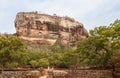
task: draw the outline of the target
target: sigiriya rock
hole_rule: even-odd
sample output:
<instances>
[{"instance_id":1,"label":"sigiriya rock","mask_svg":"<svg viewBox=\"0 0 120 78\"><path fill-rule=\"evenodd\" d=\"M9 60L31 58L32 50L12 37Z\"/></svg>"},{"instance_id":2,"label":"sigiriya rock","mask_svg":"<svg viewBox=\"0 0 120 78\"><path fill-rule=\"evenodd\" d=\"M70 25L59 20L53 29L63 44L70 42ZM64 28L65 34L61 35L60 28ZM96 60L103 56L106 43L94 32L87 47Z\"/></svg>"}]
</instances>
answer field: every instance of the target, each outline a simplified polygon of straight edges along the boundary
<instances>
[{"instance_id":1,"label":"sigiriya rock","mask_svg":"<svg viewBox=\"0 0 120 78\"><path fill-rule=\"evenodd\" d=\"M66 16L64 17L59 16L55 15L41 14L43 13L33 12L18 12L15 21L16 34L17 34L22 38L29 41L43 42L47 42L48 44L53 45L59 37L60 38L61 38L63 44L72 43L73 43L84 38L88 37L88 33L86 29L84 28L83 24L78 22L79 21L76 21L72 18Z\"/></svg>"}]
</instances>

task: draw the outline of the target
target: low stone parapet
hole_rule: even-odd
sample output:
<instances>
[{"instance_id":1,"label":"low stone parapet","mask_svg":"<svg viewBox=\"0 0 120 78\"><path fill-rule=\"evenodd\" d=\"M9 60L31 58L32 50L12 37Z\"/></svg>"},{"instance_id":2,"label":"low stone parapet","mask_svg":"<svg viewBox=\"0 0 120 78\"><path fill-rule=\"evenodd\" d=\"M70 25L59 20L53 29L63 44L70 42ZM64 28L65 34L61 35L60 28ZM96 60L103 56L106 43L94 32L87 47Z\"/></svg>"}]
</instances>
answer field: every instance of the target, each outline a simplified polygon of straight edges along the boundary
<instances>
[{"instance_id":1,"label":"low stone parapet","mask_svg":"<svg viewBox=\"0 0 120 78\"><path fill-rule=\"evenodd\" d=\"M113 78L113 74L112 70L106 69L108 70L88 70L84 69L86 70L58 70L48 71L47 75L48 77L49 78ZM19 71L15 70L17 71L4 71L0 74L0 78L40 78L41 74L39 70L34 70L30 71L32 70L24 71Z\"/></svg>"}]
</instances>

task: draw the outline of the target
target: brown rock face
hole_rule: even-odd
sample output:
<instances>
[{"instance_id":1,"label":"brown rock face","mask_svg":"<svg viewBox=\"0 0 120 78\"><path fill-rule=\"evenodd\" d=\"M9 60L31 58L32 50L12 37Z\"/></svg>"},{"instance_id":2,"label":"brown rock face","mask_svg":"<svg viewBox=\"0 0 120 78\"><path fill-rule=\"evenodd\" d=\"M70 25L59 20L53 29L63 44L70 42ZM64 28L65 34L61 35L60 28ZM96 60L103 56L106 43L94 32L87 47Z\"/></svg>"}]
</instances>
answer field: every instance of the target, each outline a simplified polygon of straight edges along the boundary
<instances>
[{"instance_id":1,"label":"brown rock face","mask_svg":"<svg viewBox=\"0 0 120 78\"><path fill-rule=\"evenodd\" d=\"M43 14L35 12L22 12L18 13L16 17L15 22L16 33L20 35L23 39L30 41L34 41L45 42L50 43L48 44L53 45L59 37L60 39L61 37L62 43L66 44L68 43L72 43L88 36L88 34L86 30L81 23L78 22L71 18L67 17L62 17L54 15L53 16L51 15Z\"/></svg>"}]
</instances>

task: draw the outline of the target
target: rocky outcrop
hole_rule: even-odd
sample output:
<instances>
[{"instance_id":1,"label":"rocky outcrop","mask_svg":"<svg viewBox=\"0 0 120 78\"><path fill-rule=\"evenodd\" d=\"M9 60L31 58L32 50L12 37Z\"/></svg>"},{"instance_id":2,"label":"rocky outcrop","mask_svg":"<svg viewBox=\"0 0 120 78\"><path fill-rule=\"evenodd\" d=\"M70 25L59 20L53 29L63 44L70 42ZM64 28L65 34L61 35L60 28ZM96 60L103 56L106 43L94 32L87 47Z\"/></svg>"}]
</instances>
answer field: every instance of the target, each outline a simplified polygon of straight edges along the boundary
<instances>
[{"instance_id":1,"label":"rocky outcrop","mask_svg":"<svg viewBox=\"0 0 120 78\"><path fill-rule=\"evenodd\" d=\"M60 38L62 43L66 44L68 43L72 43L77 41L88 36L88 34L86 30L83 26L84 25L80 23L71 18L67 17L62 17L54 15L53 16L51 15L43 14L36 12L21 12L17 14L15 21L16 34L20 35L23 39L30 41L33 41L46 42L51 45L53 45L56 41L59 37Z\"/></svg>"}]
</instances>

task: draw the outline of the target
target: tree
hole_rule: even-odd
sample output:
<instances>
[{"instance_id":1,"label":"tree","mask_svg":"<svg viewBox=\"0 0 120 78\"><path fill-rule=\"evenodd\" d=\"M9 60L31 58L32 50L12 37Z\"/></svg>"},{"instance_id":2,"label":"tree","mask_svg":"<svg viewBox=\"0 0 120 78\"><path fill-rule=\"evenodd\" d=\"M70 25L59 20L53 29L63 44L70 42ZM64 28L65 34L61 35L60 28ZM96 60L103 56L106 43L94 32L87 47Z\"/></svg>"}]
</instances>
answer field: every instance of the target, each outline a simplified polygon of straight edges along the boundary
<instances>
[{"instance_id":1,"label":"tree","mask_svg":"<svg viewBox=\"0 0 120 78\"><path fill-rule=\"evenodd\" d=\"M0 35L0 65L1 63L3 67L7 65L5 64L12 63L13 62L17 64L18 63L20 58L21 58L21 54L24 53L25 49L26 50L24 43L24 41L21 41L23 40L15 36L8 35L4 36L6 35Z\"/></svg>"},{"instance_id":2,"label":"tree","mask_svg":"<svg viewBox=\"0 0 120 78\"><path fill-rule=\"evenodd\" d=\"M108 42L111 46L112 47L108 49L111 49L111 53L112 53L111 59L109 59L109 61L110 65L114 66L118 65L116 66L120 66L120 62L119 64L120 60L119 61L120 53L120 20L115 20L115 22L110 24L108 27L104 28L104 30L103 32L102 30L103 28L99 29L99 33L100 35L104 35L108 40ZM101 33L100 31L101 30Z\"/></svg>"},{"instance_id":3,"label":"tree","mask_svg":"<svg viewBox=\"0 0 120 78\"><path fill-rule=\"evenodd\" d=\"M109 63L114 67L119 66L120 68L120 59L119 61L120 55L120 20L116 20L115 22L110 24L110 28L112 29L112 33L111 38L112 36L111 41L111 42L113 50L113 55L111 59L110 58Z\"/></svg>"},{"instance_id":4,"label":"tree","mask_svg":"<svg viewBox=\"0 0 120 78\"><path fill-rule=\"evenodd\" d=\"M79 54L80 60L80 64L87 65L102 66L108 65L110 61L113 57L120 47L120 20L116 20L116 21L108 26L103 26L97 27L94 29L90 31L90 37L87 38L79 42L78 43L77 47L77 51Z\"/></svg>"},{"instance_id":5,"label":"tree","mask_svg":"<svg viewBox=\"0 0 120 78\"><path fill-rule=\"evenodd\" d=\"M61 64L63 59L63 54L59 52L57 52L53 54L47 59L49 59L50 65L58 67L60 67Z\"/></svg>"},{"instance_id":6,"label":"tree","mask_svg":"<svg viewBox=\"0 0 120 78\"><path fill-rule=\"evenodd\" d=\"M22 66L20 67L27 65L29 65L30 57L29 58L30 53L25 51L24 53L21 53L21 56L18 62L19 62L19 66Z\"/></svg>"},{"instance_id":7,"label":"tree","mask_svg":"<svg viewBox=\"0 0 120 78\"><path fill-rule=\"evenodd\" d=\"M72 50L73 51L68 51L63 54L63 59L61 65L61 67L67 67L68 68L72 66L78 66L79 60L78 53L77 52Z\"/></svg>"},{"instance_id":8,"label":"tree","mask_svg":"<svg viewBox=\"0 0 120 78\"><path fill-rule=\"evenodd\" d=\"M108 40L103 36L99 36L91 37L93 36L90 37L85 39L79 42L77 48L77 52L79 53L80 61L80 65L87 65L98 66L102 66L107 64L109 59L110 59L111 55L110 48L109 50L110 46L107 42Z\"/></svg>"}]
</instances>

